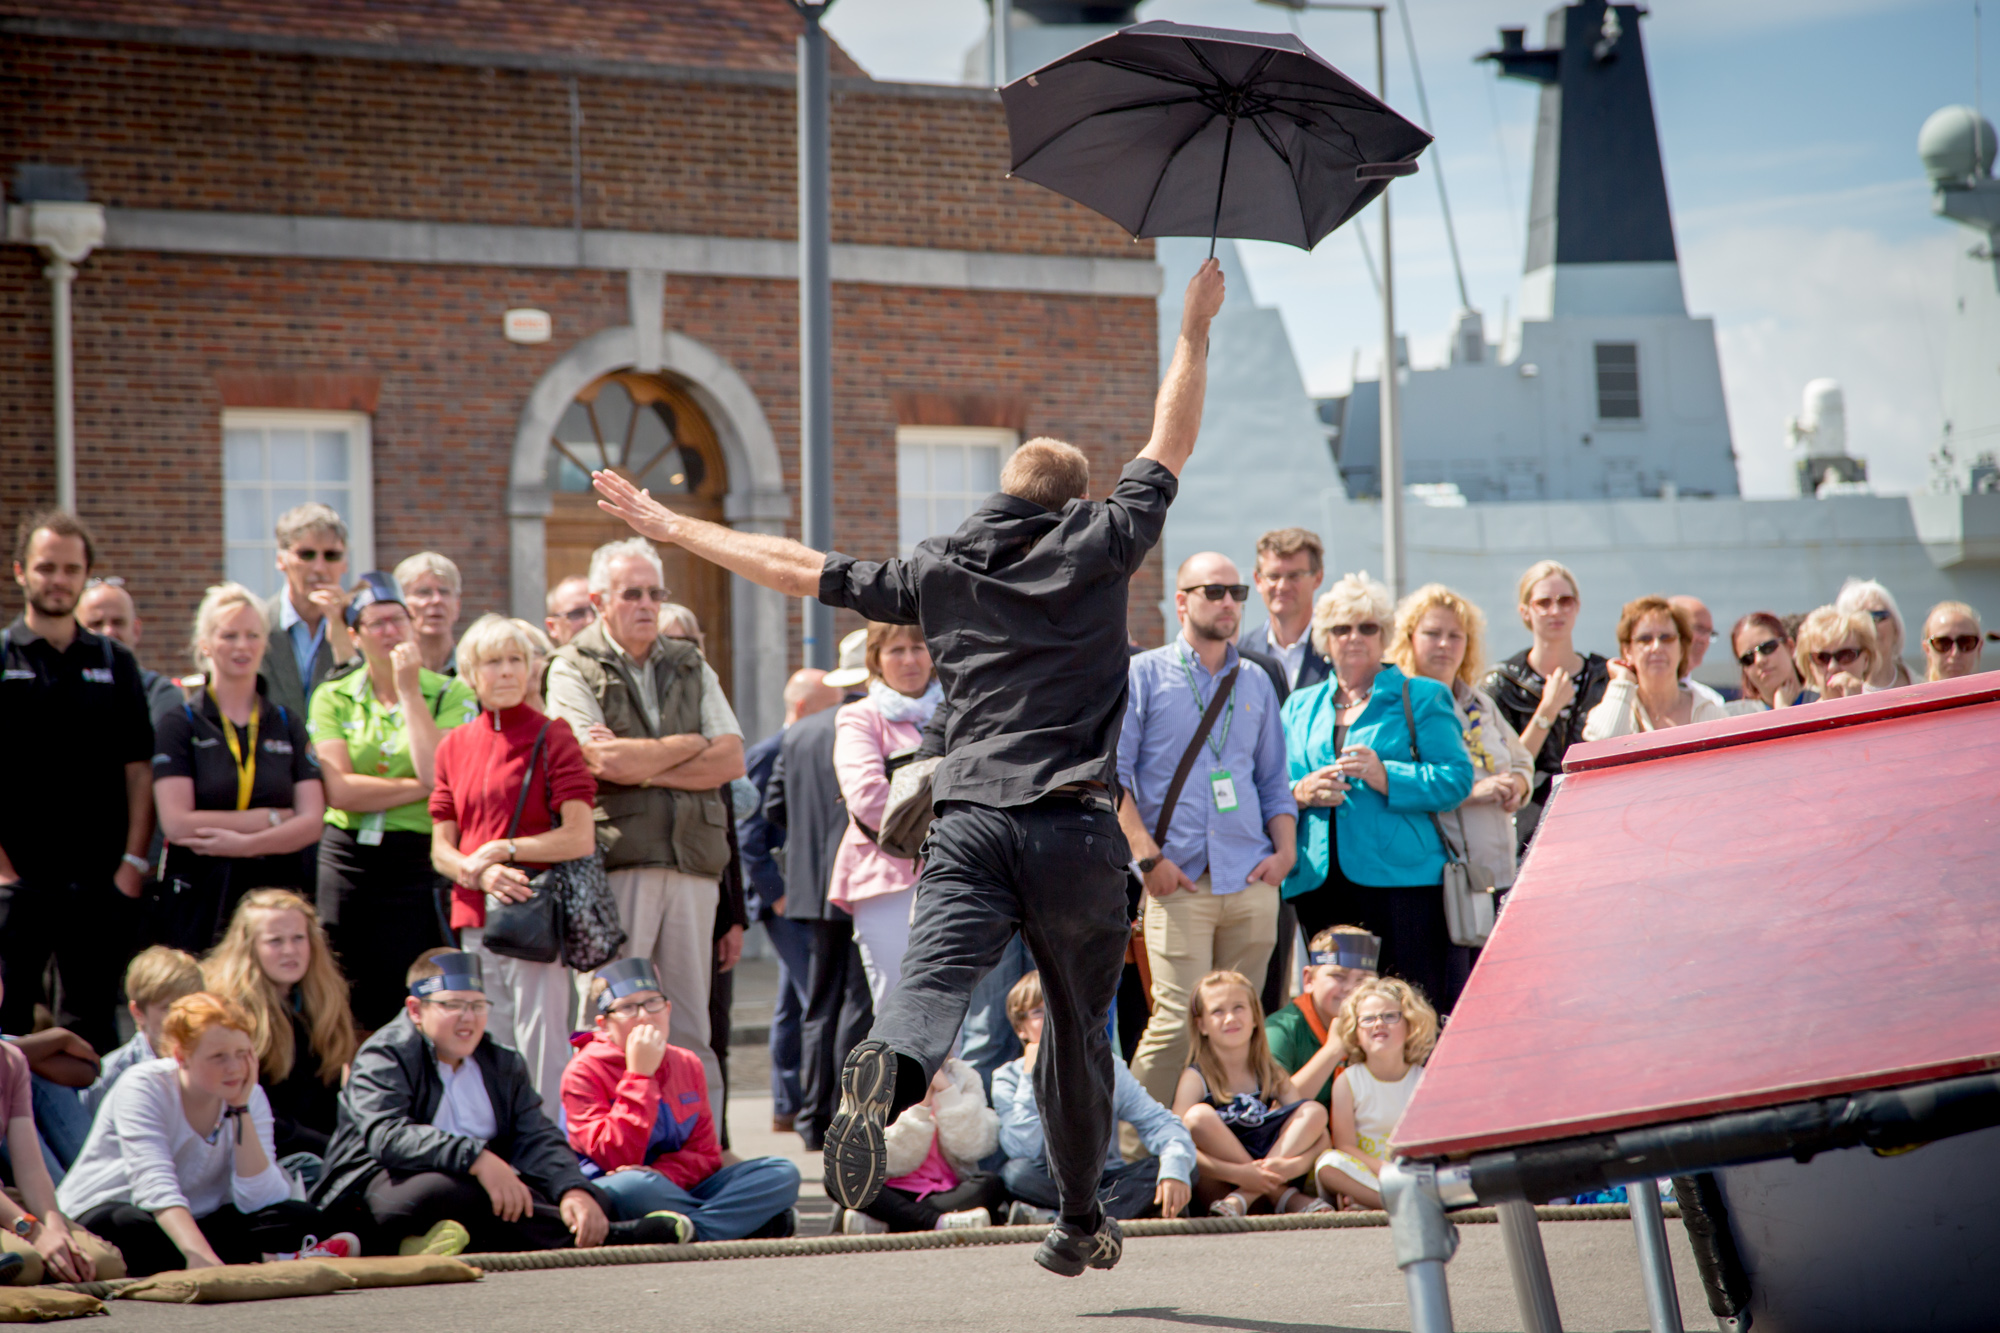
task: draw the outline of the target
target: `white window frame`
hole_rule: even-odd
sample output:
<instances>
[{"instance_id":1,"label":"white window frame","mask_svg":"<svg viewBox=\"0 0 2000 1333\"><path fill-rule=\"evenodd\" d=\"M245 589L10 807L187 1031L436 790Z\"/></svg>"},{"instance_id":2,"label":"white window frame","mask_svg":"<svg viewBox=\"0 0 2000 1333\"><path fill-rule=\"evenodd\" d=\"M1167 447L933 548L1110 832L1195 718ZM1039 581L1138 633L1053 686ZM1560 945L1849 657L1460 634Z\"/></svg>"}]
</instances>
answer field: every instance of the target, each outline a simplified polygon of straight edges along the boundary
<instances>
[{"instance_id":1,"label":"white window frame","mask_svg":"<svg viewBox=\"0 0 2000 1333\"><path fill-rule=\"evenodd\" d=\"M1021 442L1019 431L1004 427L932 426L898 426L896 433L897 455L897 495L898 547L900 554L906 557L911 554L912 546L904 544L901 526L901 503L904 497L901 481L901 458L903 445L999 446L999 467L1004 467ZM983 494L974 501L986 498Z\"/></svg>"},{"instance_id":2,"label":"white window frame","mask_svg":"<svg viewBox=\"0 0 2000 1333\"><path fill-rule=\"evenodd\" d=\"M347 520L347 579L375 567L374 547L372 453L372 420L368 413L278 409L227 409L223 412L217 442L218 452L226 449L227 432L238 429L343 430L349 434L348 466L351 510ZM232 540L228 535L227 512L229 484L226 453L222 460L224 567L226 577L231 550L250 549L251 543ZM276 535L267 531L261 543L268 554L275 579Z\"/></svg>"}]
</instances>

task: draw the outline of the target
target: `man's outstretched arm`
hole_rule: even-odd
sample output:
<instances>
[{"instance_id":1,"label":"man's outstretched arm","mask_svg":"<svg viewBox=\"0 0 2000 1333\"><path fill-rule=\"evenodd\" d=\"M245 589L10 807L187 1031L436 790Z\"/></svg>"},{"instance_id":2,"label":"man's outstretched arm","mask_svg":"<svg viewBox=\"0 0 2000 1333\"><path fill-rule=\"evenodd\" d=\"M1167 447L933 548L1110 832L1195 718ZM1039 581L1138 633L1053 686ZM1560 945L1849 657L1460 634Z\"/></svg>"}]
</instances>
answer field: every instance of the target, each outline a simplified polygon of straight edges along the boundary
<instances>
[{"instance_id":1,"label":"man's outstretched arm","mask_svg":"<svg viewBox=\"0 0 2000 1333\"><path fill-rule=\"evenodd\" d=\"M1153 431L1149 442L1139 456L1162 464L1178 478L1192 453L1199 430L1205 395L1209 326L1224 298L1224 278L1218 261L1210 258L1199 268L1187 286L1181 328L1170 366L1157 396Z\"/></svg>"},{"instance_id":2,"label":"man's outstretched arm","mask_svg":"<svg viewBox=\"0 0 2000 1333\"><path fill-rule=\"evenodd\" d=\"M740 531L675 513L614 471L599 471L592 474L601 509L627 522L637 533L655 541L675 544L703 559L792 597L818 596L826 556L790 539L759 533Z\"/></svg>"}]
</instances>

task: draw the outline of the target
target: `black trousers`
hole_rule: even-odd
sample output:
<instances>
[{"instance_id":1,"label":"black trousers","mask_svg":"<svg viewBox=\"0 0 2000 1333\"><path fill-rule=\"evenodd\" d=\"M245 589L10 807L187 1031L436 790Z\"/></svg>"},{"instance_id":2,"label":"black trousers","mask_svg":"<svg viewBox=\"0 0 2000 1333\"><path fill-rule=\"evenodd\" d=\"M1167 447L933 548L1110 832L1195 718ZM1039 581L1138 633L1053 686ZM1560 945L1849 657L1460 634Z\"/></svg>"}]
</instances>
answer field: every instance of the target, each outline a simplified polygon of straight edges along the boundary
<instances>
[{"instance_id":1,"label":"black trousers","mask_svg":"<svg viewBox=\"0 0 2000 1333\"><path fill-rule=\"evenodd\" d=\"M875 1200L864 1212L869 1216L886 1223L892 1233L935 1230L938 1219L945 1213L979 1207L997 1210L1007 1194L999 1175L976 1172L965 1177L953 1189L919 1198L899 1189L884 1186Z\"/></svg>"},{"instance_id":2,"label":"black trousers","mask_svg":"<svg viewBox=\"0 0 2000 1333\"><path fill-rule=\"evenodd\" d=\"M1278 911L1276 942L1263 980L1262 1003L1266 1014L1274 1013L1286 1002L1288 985L1304 961L1292 959L1294 935L1298 928L1299 920L1292 901L1281 899Z\"/></svg>"},{"instance_id":3,"label":"black trousers","mask_svg":"<svg viewBox=\"0 0 2000 1333\"><path fill-rule=\"evenodd\" d=\"M451 944L437 875L430 862L430 835L388 831L379 845L362 845L352 832L328 826L319 843L316 906L351 985L351 1005L357 1025L366 1031L383 1027L403 1010L408 966L425 950Z\"/></svg>"},{"instance_id":4,"label":"black trousers","mask_svg":"<svg viewBox=\"0 0 2000 1333\"><path fill-rule=\"evenodd\" d=\"M382 1170L364 1188L361 1204L364 1246L369 1254L394 1254L402 1239L423 1234L440 1221L456 1220L470 1232L472 1253L490 1253L571 1248L575 1241L556 1206L531 1187L533 1211L514 1223L496 1217L487 1190L472 1176L430 1171L401 1174Z\"/></svg>"},{"instance_id":5,"label":"black trousers","mask_svg":"<svg viewBox=\"0 0 2000 1333\"><path fill-rule=\"evenodd\" d=\"M200 956L220 941L242 897L259 888L288 888L312 897L314 890L308 861L300 853L248 858L203 856L180 847L171 847L153 905L155 941Z\"/></svg>"},{"instance_id":6,"label":"black trousers","mask_svg":"<svg viewBox=\"0 0 2000 1333\"><path fill-rule=\"evenodd\" d=\"M912 932L899 983L883 1005L871 1034L901 1055L895 1111L919 1100L953 1045L974 986L998 960L1014 931L1019 928L1040 971L1046 1023L1034 1074L1049 1169L1070 1222L1095 1229L1102 1217L1096 1193L1115 1124L1112 1107L1114 1071L1107 1026L1129 936L1127 886L1129 847L1113 813L1057 799L1007 810L963 802L946 802L933 825L915 898Z\"/></svg>"},{"instance_id":7,"label":"black trousers","mask_svg":"<svg viewBox=\"0 0 2000 1333\"><path fill-rule=\"evenodd\" d=\"M1473 950L1451 944L1446 922L1441 885L1383 887L1357 884L1345 878L1336 863L1322 887L1291 899L1306 937L1337 923L1365 928L1383 939L1378 969L1381 975L1397 977L1419 988L1442 1016L1454 1006L1471 970Z\"/></svg>"},{"instance_id":8,"label":"black trousers","mask_svg":"<svg viewBox=\"0 0 2000 1333\"><path fill-rule=\"evenodd\" d=\"M259 1262L266 1253L296 1253L307 1235L324 1238L334 1229L325 1226L321 1213L306 1202L287 1199L246 1215L229 1204L195 1220L204 1237L219 1258L228 1264ZM119 1249L132 1277L185 1268L185 1256L159 1225L153 1213L130 1204L114 1202L97 1205L75 1220L82 1226Z\"/></svg>"},{"instance_id":9,"label":"black trousers","mask_svg":"<svg viewBox=\"0 0 2000 1333\"><path fill-rule=\"evenodd\" d=\"M800 1026L800 1098L794 1125L810 1150L817 1150L838 1104L838 1071L852 1047L866 1036L874 1020L872 1000L850 917L840 911L833 919L800 922L810 928L806 1010Z\"/></svg>"},{"instance_id":10,"label":"black trousers","mask_svg":"<svg viewBox=\"0 0 2000 1333\"><path fill-rule=\"evenodd\" d=\"M721 1113L715 1117L720 1148L726 1151L730 1149L727 1115L729 1087L729 1061L735 973L733 969L729 971L716 971L712 977L708 1010L711 1029L711 1046L717 1059L721 1079L720 1100Z\"/></svg>"},{"instance_id":11,"label":"black trousers","mask_svg":"<svg viewBox=\"0 0 2000 1333\"><path fill-rule=\"evenodd\" d=\"M21 881L0 888L0 976L4 977L5 993L0 1002L0 1030L21 1035L35 1031L34 1006L47 1002L58 1025L70 1029L100 1052L108 1052L120 1043L116 1023L119 987L128 954L112 941L126 939L139 905L119 892L111 881L87 884ZM45 993L44 976L53 960L57 984L54 992Z\"/></svg>"}]
</instances>

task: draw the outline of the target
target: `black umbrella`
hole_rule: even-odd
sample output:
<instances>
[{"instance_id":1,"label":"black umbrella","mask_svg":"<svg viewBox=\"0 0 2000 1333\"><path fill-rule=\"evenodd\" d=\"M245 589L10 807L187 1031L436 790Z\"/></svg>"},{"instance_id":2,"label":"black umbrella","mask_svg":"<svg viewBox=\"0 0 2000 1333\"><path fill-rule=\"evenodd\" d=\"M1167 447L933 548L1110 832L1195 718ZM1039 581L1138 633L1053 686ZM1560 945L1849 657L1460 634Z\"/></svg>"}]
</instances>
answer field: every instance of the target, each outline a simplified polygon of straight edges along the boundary
<instances>
[{"instance_id":1,"label":"black umbrella","mask_svg":"<svg viewBox=\"0 0 2000 1333\"><path fill-rule=\"evenodd\" d=\"M1002 88L1013 153L1012 174L1048 187L1109 217L1136 237L1211 235L1247 239L1276 240L1308 250L1379 195L1390 177L1412 174L1431 137L1288 34L1261 34L1157 21L1128 26Z\"/></svg>"}]
</instances>

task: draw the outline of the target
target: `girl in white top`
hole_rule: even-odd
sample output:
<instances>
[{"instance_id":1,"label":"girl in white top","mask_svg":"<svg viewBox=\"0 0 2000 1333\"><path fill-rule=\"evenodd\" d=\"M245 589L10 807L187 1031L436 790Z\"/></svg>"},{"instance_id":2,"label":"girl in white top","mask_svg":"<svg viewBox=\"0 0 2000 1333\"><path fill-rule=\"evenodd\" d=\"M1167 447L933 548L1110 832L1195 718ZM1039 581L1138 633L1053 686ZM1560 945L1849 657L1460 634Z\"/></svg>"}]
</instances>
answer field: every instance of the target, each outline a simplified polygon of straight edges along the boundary
<instances>
[{"instance_id":1,"label":"girl in white top","mask_svg":"<svg viewBox=\"0 0 2000 1333\"><path fill-rule=\"evenodd\" d=\"M170 1057L134 1066L115 1084L100 1108L84 1147L56 1194L60 1208L123 1252L128 1272L137 1277L171 1268L199 1268L277 1257L347 1257L360 1249L352 1236L344 1233L317 1247L318 1212L292 1196L290 1181L274 1163L272 1119L250 1034L251 1021L237 1005L210 994L195 993L173 1003L161 1032Z\"/></svg>"},{"instance_id":2,"label":"girl in white top","mask_svg":"<svg viewBox=\"0 0 2000 1333\"><path fill-rule=\"evenodd\" d=\"M1422 1065L1434 1046L1439 1026L1435 1011L1416 988L1395 978L1377 978L1365 982L1344 1001L1334 1029L1353 1060L1335 1084L1332 1094L1332 1149L1322 1154L1315 1165L1314 1178L1322 1196L1332 1202L1343 1196L1368 1209L1382 1208L1379 1174L1387 1158L1392 1133L1422 1077Z\"/></svg>"}]
</instances>

